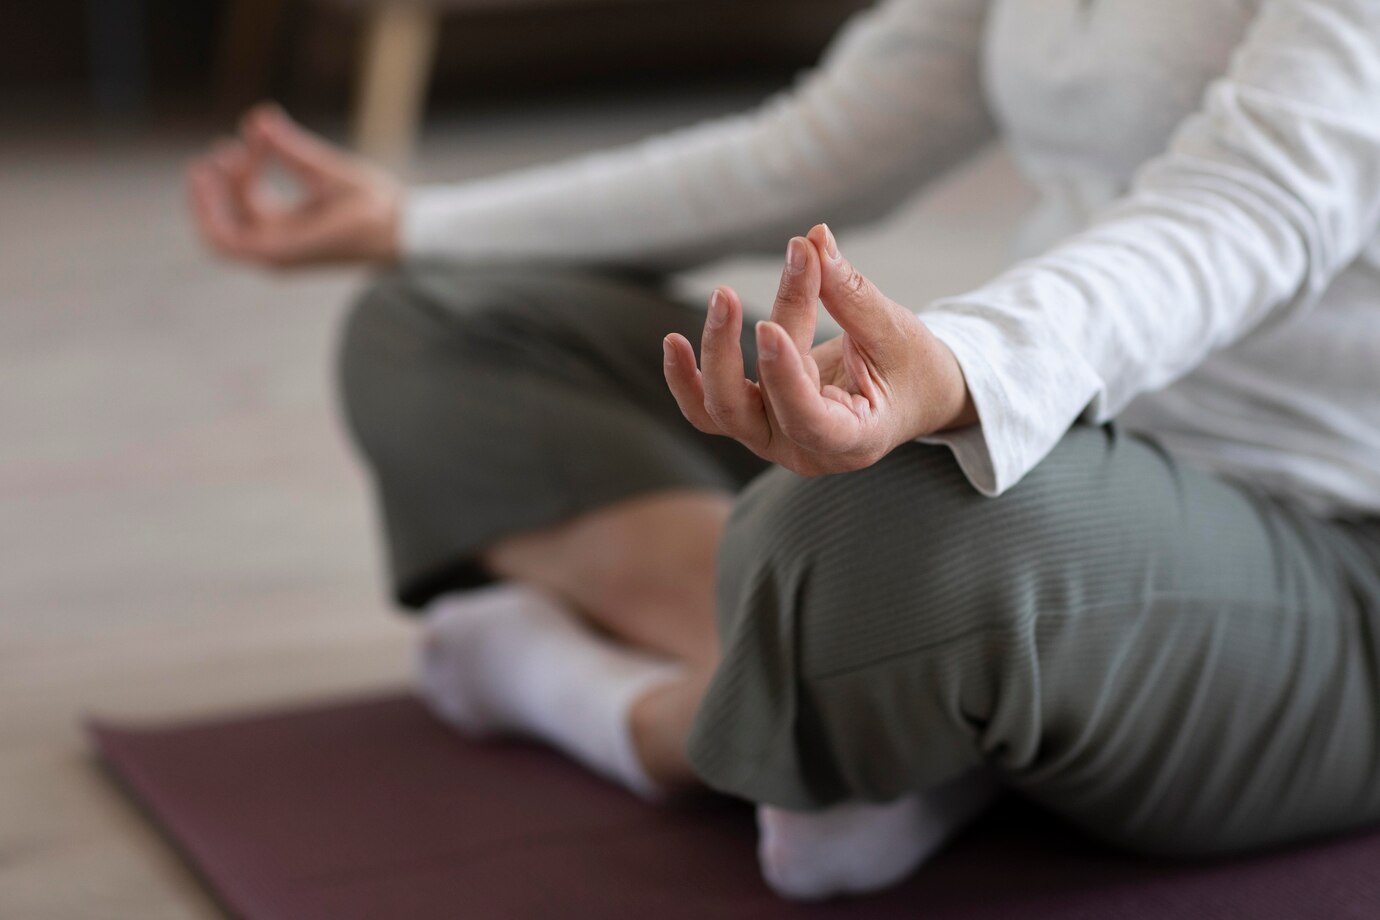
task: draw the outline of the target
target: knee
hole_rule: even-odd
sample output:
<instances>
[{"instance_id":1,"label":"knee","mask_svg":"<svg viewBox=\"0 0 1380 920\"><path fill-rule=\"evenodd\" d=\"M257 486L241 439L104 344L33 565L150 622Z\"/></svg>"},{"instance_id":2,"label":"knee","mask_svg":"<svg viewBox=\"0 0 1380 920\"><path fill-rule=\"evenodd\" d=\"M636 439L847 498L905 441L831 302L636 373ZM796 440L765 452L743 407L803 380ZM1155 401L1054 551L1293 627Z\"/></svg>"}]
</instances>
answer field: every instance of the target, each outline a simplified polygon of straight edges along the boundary
<instances>
[{"instance_id":1,"label":"knee","mask_svg":"<svg viewBox=\"0 0 1380 920\"><path fill-rule=\"evenodd\" d=\"M866 471L807 479L776 468L760 477L740 496L720 547L717 589L723 662L704 706L691 749L699 768L722 787L788 807L831 802L842 796L884 799L974 764L972 745L927 744L918 756L909 736L916 731L945 732L942 686L969 687L997 664L963 646L955 657L930 652L950 638L962 641L986 623L1005 628L1001 609L972 602L981 579L970 578L974 533L984 522L992 504L970 487L947 449L908 444ZM922 659L965 671L960 682L913 664ZM793 728L764 742L762 726L784 724ZM739 777L741 762L761 763L760 777Z\"/></svg>"},{"instance_id":2,"label":"knee","mask_svg":"<svg viewBox=\"0 0 1380 920\"><path fill-rule=\"evenodd\" d=\"M471 327L489 321L495 297L485 295L486 281L482 273L450 269L423 264L386 270L372 277L349 306L338 346L338 365L345 396L349 399L354 384L371 377L384 367L404 367L441 337L467 338Z\"/></svg>"},{"instance_id":3,"label":"knee","mask_svg":"<svg viewBox=\"0 0 1380 920\"><path fill-rule=\"evenodd\" d=\"M415 404L420 395L442 388L455 393L457 387L484 387L487 366L495 356L523 347L523 340L541 338L543 322L532 318L530 306L550 307L543 295L551 278L506 267L463 267L434 263L418 263L381 272L372 278L349 307L337 346L336 365L339 396L351 421L391 414L403 400L405 405Z\"/></svg>"},{"instance_id":4,"label":"knee","mask_svg":"<svg viewBox=\"0 0 1380 920\"><path fill-rule=\"evenodd\" d=\"M727 643L737 623L769 617L787 618L804 676L819 669L847 667L839 650L845 646L864 656L884 653L885 642L938 643L962 633L1029 633L1044 583L1060 582L1054 570L1077 536L1078 477L1056 476L1051 483L1037 477L996 499L983 496L970 485L947 448L907 444L866 471L807 479L777 468L762 476L742 494L727 529L719 557L718 594L722 634Z\"/></svg>"},{"instance_id":5,"label":"knee","mask_svg":"<svg viewBox=\"0 0 1380 920\"><path fill-rule=\"evenodd\" d=\"M396 443L428 438L427 406L457 407L455 399L435 399L436 392L459 393L475 370L463 357L463 343L474 340L485 323L492 322L485 308L479 278L471 285L465 273L424 265L395 268L375 275L350 303L335 348L335 382L340 409L357 445L368 458Z\"/></svg>"}]
</instances>

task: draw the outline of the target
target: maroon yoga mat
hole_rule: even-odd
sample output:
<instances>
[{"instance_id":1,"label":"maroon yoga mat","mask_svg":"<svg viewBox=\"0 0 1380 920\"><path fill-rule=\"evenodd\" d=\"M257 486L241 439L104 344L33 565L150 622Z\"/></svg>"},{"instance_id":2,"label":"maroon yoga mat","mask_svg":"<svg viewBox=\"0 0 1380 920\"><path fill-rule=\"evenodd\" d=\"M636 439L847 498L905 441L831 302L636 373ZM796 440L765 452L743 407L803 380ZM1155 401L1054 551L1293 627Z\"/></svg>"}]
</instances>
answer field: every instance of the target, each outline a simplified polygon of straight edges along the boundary
<instances>
[{"instance_id":1,"label":"maroon yoga mat","mask_svg":"<svg viewBox=\"0 0 1380 920\"><path fill-rule=\"evenodd\" d=\"M1360 836L1233 862L1198 865L1149 862L1107 853L1025 806L1005 802L902 887L878 896L810 906L787 904L771 895L757 875L751 810L728 800L672 809L647 806L540 747L514 742L473 744L436 722L409 696L397 695L265 715L159 728L132 728L96 721L90 731L106 763L232 914L258 920L621 918L644 920L817 917L947 920L1295 920L1380 917L1380 835Z\"/></svg>"}]
</instances>

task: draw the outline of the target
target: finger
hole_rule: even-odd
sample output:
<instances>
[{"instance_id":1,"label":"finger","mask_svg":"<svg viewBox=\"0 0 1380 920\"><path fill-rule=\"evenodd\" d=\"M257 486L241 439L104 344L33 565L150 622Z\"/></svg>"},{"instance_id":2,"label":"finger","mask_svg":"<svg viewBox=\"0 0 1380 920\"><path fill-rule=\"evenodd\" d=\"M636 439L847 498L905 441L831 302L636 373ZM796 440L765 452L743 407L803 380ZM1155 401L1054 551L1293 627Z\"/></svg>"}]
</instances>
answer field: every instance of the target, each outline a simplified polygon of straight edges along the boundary
<instances>
[{"instance_id":1,"label":"finger","mask_svg":"<svg viewBox=\"0 0 1380 920\"><path fill-rule=\"evenodd\" d=\"M254 232L247 235L244 244L254 257L268 265L281 267L351 261L362 253L353 246L359 241L351 215L337 210L328 210L321 213L302 216L286 215L284 219L271 221L253 228Z\"/></svg>"},{"instance_id":2,"label":"finger","mask_svg":"<svg viewBox=\"0 0 1380 920\"><path fill-rule=\"evenodd\" d=\"M195 224L204 241L213 249L225 255L272 266L291 264L305 260L293 251L312 242L300 238L302 234L293 232L276 222L259 225L243 221L229 188L224 171L208 158L193 165L188 173L188 190Z\"/></svg>"},{"instance_id":3,"label":"finger","mask_svg":"<svg viewBox=\"0 0 1380 920\"><path fill-rule=\"evenodd\" d=\"M789 240L784 267L776 299L771 314L771 320L785 329L800 353L807 353L813 343L819 304L820 284L820 260L816 249L804 238L796 237Z\"/></svg>"},{"instance_id":4,"label":"finger","mask_svg":"<svg viewBox=\"0 0 1380 920\"><path fill-rule=\"evenodd\" d=\"M705 399L702 376L696 365L694 352L690 342L681 335L672 333L663 340L664 373L668 385L685 418L697 429L706 434L723 434L705 409Z\"/></svg>"},{"instance_id":5,"label":"finger","mask_svg":"<svg viewBox=\"0 0 1380 920\"><path fill-rule=\"evenodd\" d=\"M309 182L330 182L347 176L350 164L349 155L301 127L279 107L271 103L263 103L251 110L243 120L243 132L248 144L276 157L301 178Z\"/></svg>"},{"instance_id":6,"label":"finger","mask_svg":"<svg viewBox=\"0 0 1380 920\"><path fill-rule=\"evenodd\" d=\"M826 225L820 224L811 230L808 237L816 249L821 265L821 300L825 308L845 332L867 350L894 343L901 315L909 318L911 314L888 298L842 256L832 233Z\"/></svg>"},{"instance_id":7,"label":"finger","mask_svg":"<svg viewBox=\"0 0 1380 920\"><path fill-rule=\"evenodd\" d=\"M729 288L717 288L711 297L701 344L701 366L705 396L704 405L710 417L723 432L752 446L761 443L769 433L764 409L755 385L745 378L744 362L740 341L742 322L742 308L736 294Z\"/></svg>"},{"instance_id":8,"label":"finger","mask_svg":"<svg viewBox=\"0 0 1380 920\"><path fill-rule=\"evenodd\" d=\"M203 160L192 165L188 172L188 188L195 224L204 241L214 249L229 254L238 253L239 229L234 218L223 178L209 161Z\"/></svg>"},{"instance_id":9,"label":"finger","mask_svg":"<svg viewBox=\"0 0 1380 920\"><path fill-rule=\"evenodd\" d=\"M821 453L840 453L855 448L861 439L861 420L853 410L836 399L825 398L811 382L792 340L780 326L771 322L761 322L756 329L759 354L759 371L762 386L771 404L775 420L781 434L807 451Z\"/></svg>"},{"instance_id":10,"label":"finger","mask_svg":"<svg viewBox=\"0 0 1380 920\"><path fill-rule=\"evenodd\" d=\"M833 400L840 403L846 407L853 408L856 404L856 400L862 399L865 404L866 400L858 394L853 394L835 385L824 385L819 391L824 398Z\"/></svg>"},{"instance_id":11,"label":"finger","mask_svg":"<svg viewBox=\"0 0 1380 920\"><path fill-rule=\"evenodd\" d=\"M239 142L223 142L217 146L212 156L214 164L224 178L230 203L244 220L255 222L265 219L269 213L259 187L259 174L261 158L252 153L247 146Z\"/></svg>"},{"instance_id":12,"label":"finger","mask_svg":"<svg viewBox=\"0 0 1380 920\"><path fill-rule=\"evenodd\" d=\"M201 159L189 161L184 172L184 191L187 205L192 217L193 224L204 243L212 244L210 232L210 219L208 197L203 187L205 183L204 175L206 167Z\"/></svg>"}]
</instances>

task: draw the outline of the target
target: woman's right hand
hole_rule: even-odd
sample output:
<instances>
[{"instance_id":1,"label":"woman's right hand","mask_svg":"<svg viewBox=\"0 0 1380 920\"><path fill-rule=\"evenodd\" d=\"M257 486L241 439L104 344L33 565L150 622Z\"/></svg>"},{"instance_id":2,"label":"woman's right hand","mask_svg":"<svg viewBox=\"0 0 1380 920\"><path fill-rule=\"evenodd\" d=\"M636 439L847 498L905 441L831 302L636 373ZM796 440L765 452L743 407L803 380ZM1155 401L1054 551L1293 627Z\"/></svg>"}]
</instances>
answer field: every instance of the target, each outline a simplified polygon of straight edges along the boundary
<instances>
[{"instance_id":1,"label":"woman's right hand","mask_svg":"<svg viewBox=\"0 0 1380 920\"><path fill-rule=\"evenodd\" d=\"M388 263L398 257L402 189L396 180L380 168L330 144L296 124L277 106L266 104L255 107L243 118L240 137L222 142L188 166L186 179L194 221L203 239L213 250L233 259L273 267L356 262ZM271 162L277 162L296 182L300 193L289 200L274 197L263 181L264 168Z\"/></svg>"}]
</instances>

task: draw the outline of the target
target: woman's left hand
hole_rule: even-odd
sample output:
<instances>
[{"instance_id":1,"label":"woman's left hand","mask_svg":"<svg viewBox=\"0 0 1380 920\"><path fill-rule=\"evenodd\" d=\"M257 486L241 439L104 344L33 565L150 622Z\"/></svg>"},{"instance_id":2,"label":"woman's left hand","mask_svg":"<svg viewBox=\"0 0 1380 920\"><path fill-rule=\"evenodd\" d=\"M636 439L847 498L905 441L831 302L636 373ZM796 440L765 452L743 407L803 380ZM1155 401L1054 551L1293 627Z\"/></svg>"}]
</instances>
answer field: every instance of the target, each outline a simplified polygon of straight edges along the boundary
<instances>
[{"instance_id":1,"label":"woman's left hand","mask_svg":"<svg viewBox=\"0 0 1380 920\"><path fill-rule=\"evenodd\" d=\"M756 324L759 381L746 380L740 337L743 318L741 302L730 288L718 288L712 296L701 345L701 368L689 341L676 333L664 339L666 379L684 415L701 432L735 438L761 457L806 476L855 470L874 464L900 444L939 431L975 423L977 417L960 368L951 351L912 313L886 297L842 257L827 226L818 224L806 238L792 238L771 320ZM812 349L820 301L845 333Z\"/></svg>"}]
</instances>

